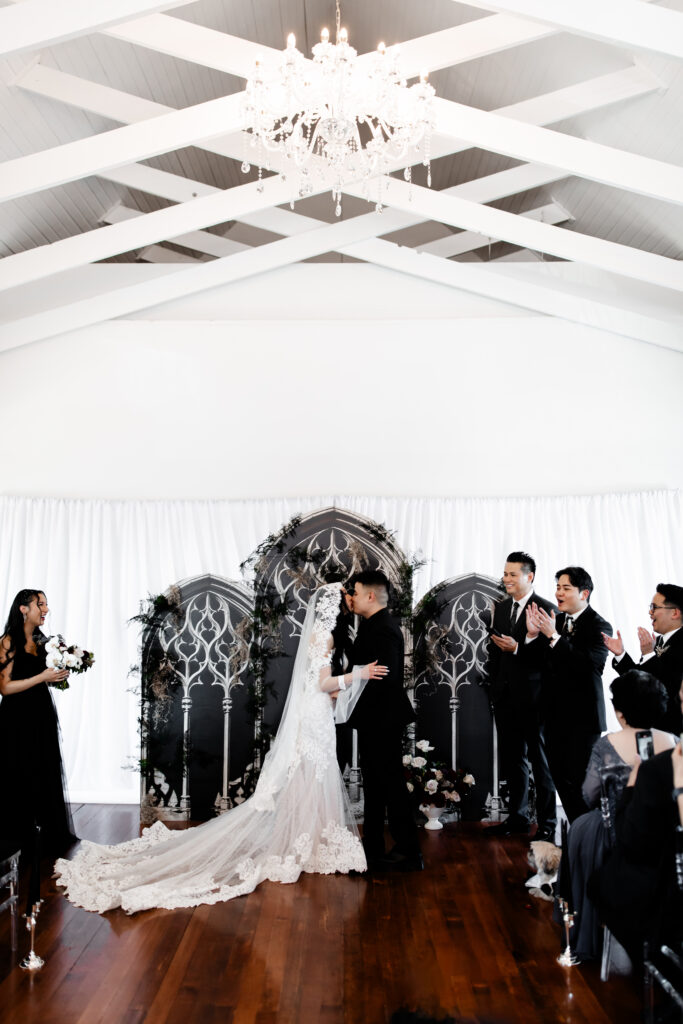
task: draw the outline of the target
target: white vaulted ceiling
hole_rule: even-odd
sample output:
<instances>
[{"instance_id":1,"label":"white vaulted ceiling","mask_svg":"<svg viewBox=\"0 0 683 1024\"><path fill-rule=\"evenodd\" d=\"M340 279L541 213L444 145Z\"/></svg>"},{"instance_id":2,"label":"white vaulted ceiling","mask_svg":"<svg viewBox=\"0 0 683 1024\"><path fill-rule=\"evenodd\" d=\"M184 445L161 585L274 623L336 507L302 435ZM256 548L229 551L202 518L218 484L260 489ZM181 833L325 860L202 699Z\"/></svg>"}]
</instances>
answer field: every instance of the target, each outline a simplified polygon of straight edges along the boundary
<instances>
[{"instance_id":1,"label":"white vaulted ceiling","mask_svg":"<svg viewBox=\"0 0 683 1024\"><path fill-rule=\"evenodd\" d=\"M431 190L425 189L423 168L416 168L412 193L398 170L387 187L387 209L380 216L349 182L340 223L327 193L289 206L291 185L273 174L258 193L254 172L243 175L240 94L258 51L268 60L292 30L306 56L325 25L334 26L333 0L200 0L187 4L146 0L98 0L87 6L72 0L15 0L0 4L0 348L12 347L302 260L362 260L545 313L604 327L641 340L683 349L683 1L603 0L598 6L581 0L471 0L342 0L342 19L359 54L373 50L379 41L401 44L405 71L413 76L426 66L439 98ZM167 273L28 315L2 313L4 295L92 262L137 262L172 263ZM555 276L542 282L500 272L501 260L569 260L609 276L609 289L560 287ZM631 304L640 287L648 286L649 311Z\"/></svg>"}]
</instances>

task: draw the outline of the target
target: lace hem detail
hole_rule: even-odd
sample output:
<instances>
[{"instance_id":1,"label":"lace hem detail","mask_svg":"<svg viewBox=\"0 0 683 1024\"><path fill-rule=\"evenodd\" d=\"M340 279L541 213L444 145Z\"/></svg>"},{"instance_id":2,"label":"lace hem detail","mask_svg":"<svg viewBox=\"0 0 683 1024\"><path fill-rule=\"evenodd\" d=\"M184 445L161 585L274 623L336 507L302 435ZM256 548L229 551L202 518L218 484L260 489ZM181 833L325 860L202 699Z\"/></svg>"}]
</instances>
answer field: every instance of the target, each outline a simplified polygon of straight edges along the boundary
<instances>
[{"instance_id":1,"label":"lace hem detail","mask_svg":"<svg viewBox=\"0 0 683 1024\"><path fill-rule=\"evenodd\" d=\"M220 884L208 873L194 876L191 881L184 883L178 879L146 884L138 871L125 874L125 889L117 877L108 877L120 867L118 862L123 852L140 852L140 844L147 848L170 837L172 833L158 821L140 838L112 848L86 842L73 861L57 860L54 872L59 885L64 887L71 902L88 910L102 913L120 906L129 914L152 908L174 909L223 902L250 893L264 880L287 884L295 883L302 872L324 874L366 871L367 865L361 841L349 828L332 821L323 830L316 845L308 832L301 833L294 841L291 852L284 856L271 856L259 864L247 857L236 866L235 873L239 880L237 884ZM149 858L143 857L139 863L143 865Z\"/></svg>"}]
</instances>

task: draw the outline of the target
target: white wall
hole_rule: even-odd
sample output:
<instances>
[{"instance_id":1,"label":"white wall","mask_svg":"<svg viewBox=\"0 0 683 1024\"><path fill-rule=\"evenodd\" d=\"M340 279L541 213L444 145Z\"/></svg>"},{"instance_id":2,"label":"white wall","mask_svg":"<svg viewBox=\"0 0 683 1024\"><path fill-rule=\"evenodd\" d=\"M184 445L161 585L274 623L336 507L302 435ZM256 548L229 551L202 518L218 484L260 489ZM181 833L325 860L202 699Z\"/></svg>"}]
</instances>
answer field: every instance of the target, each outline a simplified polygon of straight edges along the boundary
<instances>
[{"instance_id":1,"label":"white wall","mask_svg":"<svg viewBox=\"0 0 683 1024\"><path fill-rule=\"evenodd\" d=\"M524 315L521 311L360 265L336 267L304 265L146 313L147 319L114 321L0 355L3 386L0 422L3 437L17 439L5 452L1 490L6 494L122 498L249 497L335 493L456 496L579 494L682 487L683 475L678 450L683 427L682 354L546 317Z\"/></svg>"}]
</instances>

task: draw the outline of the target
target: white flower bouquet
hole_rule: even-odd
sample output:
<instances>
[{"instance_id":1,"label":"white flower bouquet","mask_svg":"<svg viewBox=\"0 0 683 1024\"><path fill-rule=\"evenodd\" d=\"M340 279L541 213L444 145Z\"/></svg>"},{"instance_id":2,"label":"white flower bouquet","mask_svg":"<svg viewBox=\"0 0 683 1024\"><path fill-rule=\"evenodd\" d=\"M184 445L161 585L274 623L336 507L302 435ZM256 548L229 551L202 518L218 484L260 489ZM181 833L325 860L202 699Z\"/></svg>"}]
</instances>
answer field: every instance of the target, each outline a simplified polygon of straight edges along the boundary
<instances>
[{"instance_id":1,"label":"white flower bouquet","mask_svg":"<svg viewBox=\"0 0 683 1024\"><path fill-rule=\"evenodd\" d=\"M78 674L85 672L93 665L95 659L93 653L85 650L74 644L68 645L61 634L49 637L45 645L46 655L46 667L61 670L67 669L71 672ZM55 688L62 690L69 688L69 681L65 680L51 684Z\"/></svg>"}]
</instances>

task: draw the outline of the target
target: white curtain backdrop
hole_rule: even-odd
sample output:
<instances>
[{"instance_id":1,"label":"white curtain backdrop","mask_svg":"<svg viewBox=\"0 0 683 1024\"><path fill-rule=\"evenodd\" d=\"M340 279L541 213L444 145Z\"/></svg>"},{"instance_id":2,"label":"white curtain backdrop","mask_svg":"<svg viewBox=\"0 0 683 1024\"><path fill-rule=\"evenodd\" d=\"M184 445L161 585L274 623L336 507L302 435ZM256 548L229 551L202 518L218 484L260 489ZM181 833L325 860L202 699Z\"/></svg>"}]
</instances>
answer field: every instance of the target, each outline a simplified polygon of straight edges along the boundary
<instances>
[{"instance_id":1,"label":"white curtain backdrop","mask_svg":"<svg viewBox=\"0 0 683 1024\"><path fill-rule=\"evenodd\" d=\"M128 674L138 655L138 631L126 621L139 611L140 598L165 590L172 583L207 571L234 581L240 579L239 565L263 539L295 515L332 505L362 514L396 531L396 541L408 555L421 552L428 562L416 579L416 601L437 582L474 570L498 578L508 551L521 548L531 553L538 562L537 589L546 597L554 596L554 571L567 564L583 564L596 583L592 603L622 634L631 653L637 652L636 627L648 624L647 607L658 581L683 584L682 493L669 491L580 497L475 499L399 498L332 496L245 501L161 501L155 502L0 498L0 617L5 618L14 594L24 586L45 590L51 610L46 629L95 651L96 665L87 675L73 678L70 690L56 695L72 801L137 802L138 776L123 767L127 758L138 758L136 678ZM608 664L605 683L614 676Z\"/></svg>"}]
</instances>

